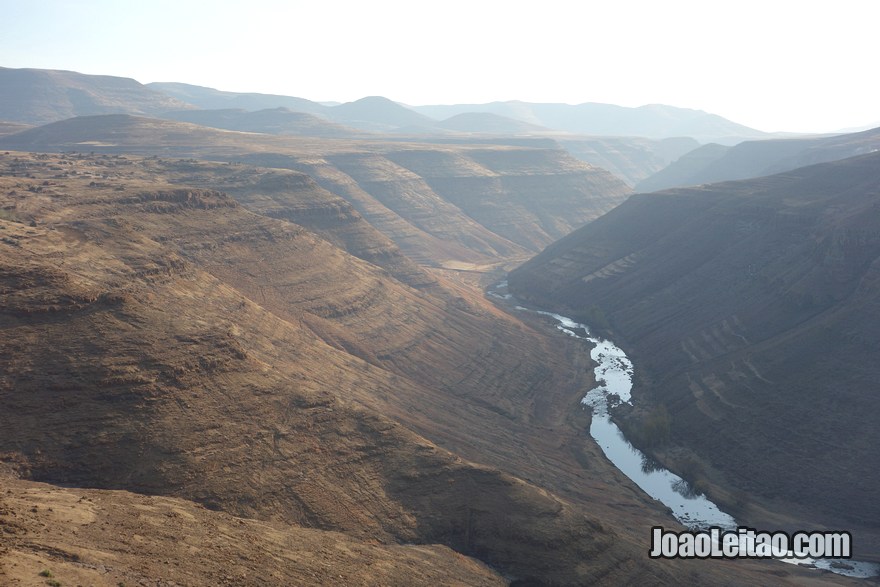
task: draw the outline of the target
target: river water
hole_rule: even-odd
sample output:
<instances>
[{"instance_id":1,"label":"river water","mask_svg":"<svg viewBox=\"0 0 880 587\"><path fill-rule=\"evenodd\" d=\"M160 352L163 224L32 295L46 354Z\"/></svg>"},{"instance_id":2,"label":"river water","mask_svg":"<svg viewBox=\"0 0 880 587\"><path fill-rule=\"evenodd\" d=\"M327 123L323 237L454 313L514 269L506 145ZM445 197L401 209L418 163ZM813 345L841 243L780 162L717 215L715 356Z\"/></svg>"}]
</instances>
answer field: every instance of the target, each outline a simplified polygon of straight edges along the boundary
<instances>
[{"instance_id":1,"label":"river water","mask_svg":"<svg viewBox=\"0 0 880 587\"><path fill-rule=\"evenodd\" d=\"M711 527L719 527L725 530L736 530L738 525L733 517L724 512L704 495L693 490L687 481L658 465L631 444L610 417L610 410L622 403L632 404L633 364L622 349L609 340L591 336L587 326L562 315L521 305L514 305L514 310L547 316L556 322L556 328L569 336L582 340L592 345L591 357L597 364L594 370L597 386L587 392L580 402L592 412L590 434L613 464L650 496L667 506L678 521L693 530L705 530ZM880 575L880 564L842 559L809 559L781 558L782 562L793 564L812 566L850 577L868 578ZM488 295L512 304L518 303L507 290L507 281L503 280L488 290Z\"/></svg>"}]
</instances>

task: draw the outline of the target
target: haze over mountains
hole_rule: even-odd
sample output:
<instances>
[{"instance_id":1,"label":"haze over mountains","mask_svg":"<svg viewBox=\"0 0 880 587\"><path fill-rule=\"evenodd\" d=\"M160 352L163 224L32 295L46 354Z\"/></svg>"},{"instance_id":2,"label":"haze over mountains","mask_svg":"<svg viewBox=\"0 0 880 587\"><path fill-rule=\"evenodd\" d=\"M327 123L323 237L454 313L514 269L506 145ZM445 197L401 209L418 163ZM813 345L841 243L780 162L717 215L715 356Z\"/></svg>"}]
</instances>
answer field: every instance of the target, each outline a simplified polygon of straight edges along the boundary
<instances>
[{"instance_id":1,"label":"haze over mountains","mask_svg":"<svg viewBox=\"0 0 880 587\"><path fill-rule=\"evenodd\" d=\"M1 68L0 73L0 120L33 124L41 124L81 115L120 113L153 115L189 107L210 110L241 109L251 111L284 108L321 117L334 122L364 130L385 132L416 129L423 131L498 132L499 116L520 122L522 132L561 131L565 133L613 136L637 136L655 139L689 136L701 142L712 141L729 143L751 138L764 138L766 134L703 112L658 105L628 108L604 104L537 104L510 102L475 105L407 107L381 97L369 97L353 102L331 106L296 97L261 94L227 92L180 83L154 83L143 85L131 79L88 75L62 71ZM462 114L470 114L445 125L437 124ZM508 122L500 128L507 134L512 123ZM496 117L474 116L480 113L494 114Z\"/></svg>"},{"instance_id":2,"label":"haze over mountains","mask_svg":"<svg viewBox=\"0 0 880 587\"><path fill-rule=\"evenodd\" d=\"M124 112L135 114L153 114L193 107L185 103L160 92L153 91L132 79L110 76L86 75L68 71L29 69L15 69L0 67L0 120L4 121L38 125L78 116Z\"/></svg>"},{"instance_id":3,"label":"haze over mountains","mask_svg":"<svg viewBox=\"0 0 880 587\"><path fill-rule=\"evenodd\" d=\"M755 141L747 141L732 147L726 147L715 144L705 145L692 151L659 172L636 184L637 191L653 191L670 187L758 177L817 163L842 159L880 150L880 128L860 132L824 137Z\"/></svg>"},{"instance_id":4,"label":"haze over mountains","mask_svg":"<svg viewBox=\"0 0 880 587\"><path fill-rule=\"evenodd\" d=\"M341 104L60 72L0 69L0 329L0 537L0 584L44 584L41 569L51 569L62 584L291 584L315 585L852 584L838 575L761 560L657 560L647 557L651 526L684 529L668 511L615 468L589 434L591 415L579 401L597 383L588 345L558 333L545 321L486 295L486 287L506 277L519 298L578 317L612 337L636 362L635 407L613 412L627 434L749 526L765 529L851 529L857 556L880 561L876 410L879 227L875 225L879 181L875 131L831 137L700 145L704 141L767 137L729 121L693 110L509 102L475 106L410 108L379 96ZM632 188L711 169L749 179L633 196ZM658 440L646 431L662 412L669 428Z\"/></svg>"}]
</instances>

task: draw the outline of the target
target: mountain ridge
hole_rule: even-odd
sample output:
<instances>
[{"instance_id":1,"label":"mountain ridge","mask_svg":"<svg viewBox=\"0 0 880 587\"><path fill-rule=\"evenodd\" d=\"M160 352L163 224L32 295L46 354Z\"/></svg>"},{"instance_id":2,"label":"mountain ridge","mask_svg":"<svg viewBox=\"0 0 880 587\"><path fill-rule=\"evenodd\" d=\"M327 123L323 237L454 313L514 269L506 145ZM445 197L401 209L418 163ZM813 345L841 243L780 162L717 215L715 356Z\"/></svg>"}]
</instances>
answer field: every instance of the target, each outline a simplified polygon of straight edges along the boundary
<instances>
[{"instance_id":1,"label":"mountain ridge","mask_svg":"<svg viewBox=\"0 0 880 587\"><path fill-rule=\"evenodd\" d=\"M757 141L747 141L731 147L712 144L703 146L684 155L674 163L636 184L636 191L653 191L674 187L752 178L781 172L817 163L832 161L867 153L880 148L880 127L864 131L839 135Z\"/></svg>"},{"instance_id":2,"label":"mountain ridge","mask_svg":"<svg viewBox=\"0 0 880 587\"><path fill-rule=\"evenodd\" d=\"M0 67L0 120L31 124L43 124L80 115L123 113L146 115L156 115L163 111L193 108L188 104L152 90L132 79L105 75L89 75L65 70L15 69Z\"/></svg>"}]
</instances>

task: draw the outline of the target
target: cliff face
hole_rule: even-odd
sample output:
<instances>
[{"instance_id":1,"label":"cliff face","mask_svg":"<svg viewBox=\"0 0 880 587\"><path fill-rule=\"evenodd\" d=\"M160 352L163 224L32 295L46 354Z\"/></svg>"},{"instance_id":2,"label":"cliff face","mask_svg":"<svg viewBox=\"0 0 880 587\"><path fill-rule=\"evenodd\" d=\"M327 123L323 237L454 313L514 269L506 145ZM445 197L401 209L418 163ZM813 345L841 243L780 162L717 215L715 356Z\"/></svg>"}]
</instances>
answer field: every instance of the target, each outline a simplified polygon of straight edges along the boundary
<instances>
[{"instance_id":1,"label":"cliff face","mask_svg":"<svg viewBox=\"0 0 880 587\"><path fill-rule=\"evenodd\" d=\"M564 151L547 149L484 148L455 152L441 152L401 151L390 153L388 157L421 177L437 193L488 229L530 251L535 251L609 210L625 199L630 190L623 183L609 173L574 159Z\"/></svg>"},{"instance_id":2,"label":"cliff face","mask_svg":"<svg viewBox=\"0 0 880 587\"><path fill-rule=\"evenodd\" d=\"M666 406L674 419L673 439L700 455L711 467L724 473L726 482L790 510L805 506L820 520L823 516L841 526L866 528L861 537L865 548L875 548L880 514L875 498L878 430L871 421L880 400L871 382L878 377L878 348L871 333L879 328L876 309L880 300L880 227L876 211L880 173L880 158L873 154L763 178L634 196L619 208L551 246L510 275L510 286L517 295L605 321L642 368L643 382L638 392Z\"/></svg>"}]
</instances>

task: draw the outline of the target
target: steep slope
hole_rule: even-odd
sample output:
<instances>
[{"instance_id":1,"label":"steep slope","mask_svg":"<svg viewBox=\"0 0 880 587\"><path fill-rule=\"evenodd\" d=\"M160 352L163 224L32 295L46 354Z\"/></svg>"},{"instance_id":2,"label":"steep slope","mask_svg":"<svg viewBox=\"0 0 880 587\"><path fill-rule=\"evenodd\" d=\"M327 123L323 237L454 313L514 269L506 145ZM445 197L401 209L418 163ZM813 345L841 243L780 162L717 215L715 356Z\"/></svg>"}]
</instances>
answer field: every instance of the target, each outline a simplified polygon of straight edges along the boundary
<instances>
[{"instance_id":1,"label":"steep slope","mask_svg":"<svg viewBox=\"0 0 880 587\"><path fill-rule=\"evenodd\" d=\"M700 147L696 140L686 137L655 140L632 137L576 137L568 138L558 137L557 142L575 157L592 165L609 171L632 186L666 168L674 161Z\"/></svg>"},{"instance_id":2,"label":"steep slope","mask_svg":"<svg viewBox=\"0 0 880 587\"><path fill-rule=\"evenodd\" d=\"M69 485L114 488L197 501L209 508L262 521L236 525L265 531L266 522L346 533L346 538L280 529L305 541L287 550L323 564L331 546L347 548L349 555L329 562L355 569L381 555L362 545L442 544L488 563L515 584L653 583L762 584L804 578L773 563L693 565L647 559L646 542L650 525L677 526L667 512L614 469L585 434L589 416L578 408L583 389L592 383L588 350L563 336L549 336L495 309L477 290L439 278L437 287L416 290L290 221L254 214L209 186L211 173L247 192L248 181L298 179L298 174L265 172L237 166L114 155L13 153L0 156L0 354L5 368L0 375L0 456L22 476ZM152 520L119 514L104 519L109 527L143 529L129 540L146 555L184 533L174 521L159 535ZM31 540L16 544L14 555L33 561L77 562L64 556L66 531L57 533L62 551L41 551ZM427 553L413 570L413 580L481 574L465 559L462 568L433 571ZM182 505L138 496L139 505L193 515L197 521L223 529L227 516L200 516ZM222 551L228 563L271 541L236 547L236 531L204 554L209 562ZM152 175L155 168L170 177L201 176L202 189L167 184ZM137 572L150 574L151 561L129 563L127 543L114 564L137 564ZM214 572L195 561L171 577L183 577ZM72 528L85 537L76 544L107 544L89 528ZM291 569L284 557L267 566L308 573L306 562ZM442 548L395 550L404 560L410 553L443 552ZM292 202L314 189L306 185L291 192ZM327 233L330 239L344 235L337 226ZM255 190L252 205L263 202Z\"/></svg>"},{"instance_id":3,"label":"steep slope","mask_svg":"<svg viewBox=\"0 0 880 587\"><path fill-rule=\"evenodd\" d=\"M411 287L423 287L435 284L436 280L403 254L394 243L365 220L346 200L319 187L311 177L302 173L281 169L258 168L239 164L225 164L186 160L167 160L152 158L125 172L127 178L137 177L145 181L161 180L184 185L220 189L230 195L250 210L272 218L284 219L305 227L353 255L385 269L395 278Z\"/></svg>"},{"instance_id":4,"label":"steep slope","mask_svg":"<svg viewBox=\"0 0 880 587\"><path fill-rule=\"evenodd\" d=\"M388 153L386 157L422 178L433 191L462 210L470 217L497 234L531 251L537 250L614 207L628 196L629 190L623 183L606 171L582 163L561 150L537 149L499 149L495 148L452 152L407 150Z\"/></svg>"},{"instance_id":5,"label":"steep slope","mask_svg":"<svg viewBox=\"0 0 880 587\"><path fill-rule=\"evenodd\" d=\"M189 108L189 104L152 90L132 79L109 76L87 75L69 71L30 69L13 69L0 67L0 120L30 124L43 124L78 116L117 113L152 115L165 111Z\"/></svg>"},{"instance_id":6,"label":"steep slope","mask_svg":"<svg viewBox=\"0 0 880 587\"><path fill-rule=\"evenodd\" d=\"M781 172L812 164L838 160L875 151L880 149L880 127L863 132L827 137L743 142L733 147L722 147L718 145L707 145L687 155L636 186L638 191L653 191L672 187L750 178Z\"/></svg>"},{"instance_id":7,"label":"steep slope","mask_svg":"<svg viewBox=\"0 0 880 587\"><path fill-rule=\"evenodd\" d=\"M696 180L708 167L720 160L730 151L732 147L711 143L696 148L649 176L636 183L634 188L639 192L649 192L676 187L705 183Z\"/></svg>"},{"instance_id":8,"label":"steep slope","mask_svg":"<svg viewBox=\"0 0 880 587\"><path fill-rule=\"evenodd\" d=\"M876 211L880 190L880 154L872 154L749 181L731 182L635 196L613 211L558 242L509 275L511 288L519 296L605 322L633 355L642 375L637 392L647 401L665 406L673 417L672 439L697 455L705 467L703 481L716 482L753 494L757 505L804 520L854 529L858 550L877 558L879 550L880 509L875 498L880 462L875 448L880 440L873 418L880 404L874 383L880 375L875 332L880 331L880 228ZM671 464L683 464L666 451ZM743 515L761 516L747 507Z\"/></svg>"},{"instance_id":9,"label":"steep slope","mask_svg":"<svg viewBox=\"0 0 880 587\"><path fill-rule=\"evenodd\" d=\"M507 585L507 581L482 564L440 546L373 545L341 533L308 529L280 523L247 519L209 510L181 499L139 495L127 492L63 488L0 475L0 527L4 532L0 580L5 586L46 585L48 576L63 585L89 585L106 586L154 584L220 585L325 585L338 582L350 585Z\"/></svg>"},{"instance_id":10,"label":"steep slope","mask_svg":"<svg viewBox=\"0 0 880 587\"><path fill-rule=\"evenodd\" d=\"M406 255L421 263L436 266L490 264L523 257L618 204L629 195L629 188L609 173L573 159L563 151L503 145L439 144L263 135L215 130L183 123L122 116L72 119L0 138L0 147L36 150L122 152L243 162L263 167L294 169L309 174L325 189L348 201L363 218L394 241Z\"/></svg>"},{"instance_id":11,"label":"steep slope","mask_svg":"<svg viewBox=\"0 0 880 587\"><path fill-rule=\"evenodd\" d=\"M209 584L218 576L233 584L281 571L285 584L315 584L332 571L352 581L396 581L402 563L412 568L412 581L494 581L482 566L464 558L453 567L443 546L397 548L394 544L443 545L486 562L514 584L677 583L681 578L718 585L796 581L804 575L767 562L692 566L648 559L645 546L650 525L676 526L669 514L631 485L586 437L587 413L576 409L584 387L591 384L588 351L565 337L545 335L498 311L477 292L459 285L416 291L295 224L250 213L221 192L165 184L152 178L152 167L173 176L174 164L125 156L14 154L0 156L0 299L0 351L5 367L0 377L0 458L22 476L63 485L133 491L141 495L40 487L9 481L0 521L19 538L2 546L25 569L45 566L88 581L92 564L141 577ZM105 528L130 537L108 554ZM262 566L247 558L261 548L280 555ZM201 163L187 171L207 178L217 165ZM66 528L49 536L45 525L63 519ZM213 514L168 497L194 501L221 513ZM22 498L31 502L27 520L20 517ZM103 529L77 523L94 515ZM156 516L172 518L157 530ZM160 562L148 558L168 547Z\"/></svg>"},{"instance_id":12,"label":"steep slope","mask_svg":"<svg viewBox=\"0 0 880 587\"><path fill-rule=\"evenodd\" d=\"M589 514L583 504L625 501L640 504L639 515L664 519L660 510L636 494L614 495L603 476L576 489L580 505L505 473L498 467L544 479L547 486L570 485L584 473L579 461L609 472L592 447L545 446L538 405L567 393L576 402L570 375L554 375L563 340L547 339L466 299L420 294L295 225L246 212L223 193L104 176L108 170L138 166L138 160L92 156L14 155L4 157L2 240L0 348L6 367L0 379L0 453L23 473L37 480L186 498L237 515L344 532L361 539L444 544L479 557L514 578L576 584L606 576L624 580L670 581L667 568L643 562L643 548L610 528L630 517L608 508ZM495 467L476 465L410 431L416 429ZM11 176L26 159L33 179ZM525 463L519 455L526 444L537 452ZM54 167L67 167L69 178L56 178Z\"/></svg>"}]
</instances>

